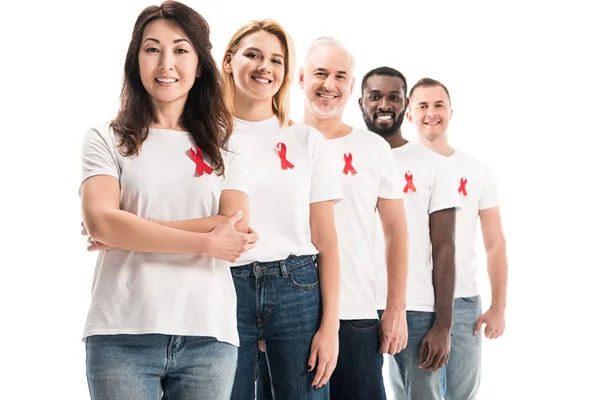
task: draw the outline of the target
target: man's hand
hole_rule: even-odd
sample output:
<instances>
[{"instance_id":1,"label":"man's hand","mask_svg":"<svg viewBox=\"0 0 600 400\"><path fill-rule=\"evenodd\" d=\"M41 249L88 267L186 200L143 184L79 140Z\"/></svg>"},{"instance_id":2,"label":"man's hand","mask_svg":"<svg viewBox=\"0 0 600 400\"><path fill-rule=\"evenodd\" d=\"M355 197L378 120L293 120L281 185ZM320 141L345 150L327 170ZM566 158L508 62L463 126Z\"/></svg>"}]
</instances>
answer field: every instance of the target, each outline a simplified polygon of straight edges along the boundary
<instances>
[{"instance_id":1,"label":"man's hand","mask_svg":"<svg viewBox=\"0 0 600 400\"><path fill-rule=\"evenodd\" d=\"M380 347L379 352L394 355L398 353L406 347L408 334L407 333L407 329L406 314L405 310L393 311L386 309L383 314L379 326L379 333Z\"/></svg>"},{"instance_id":2,"label":"man's hand","mask_svg":"<svg viewBox=\"0 0 600 400\"><path fill-rule=\"evenodd\" d=\"M87 241L89 245L86 249L91 252L93 251L108 250L113 249L113 247L108 246L101 242L97 241L90 236L89 235L83 223L82 221L81 225L82 229L81 230L81 235L83 236L87 236Z\"/></svg>"},{"instance_id":3,"label":"man's hand","mask_svg":"<svg viewBox=\"0 0 600 400\"><path fill-rule=\"evenodd\" d=\"M420 348L420 361L419 368L428 372L432 372L444 366L448 361L450 350L450 329L440 328L434 324L423 339Z\"/></svg>"},{"instance_id":4,"label":"man's hand","mask_svg":"<svg viewBox=\"0 0 600 400\"><path fill-rule=\"evenodd\" d=\"M504 310L492 306L489 310L480 316L477 322L474 330L474 334L477 335L480 333L483 323L486 325L484 332L486 337L490 339L495 339L499 337L504 333L505 327L505 321Z\"/></svg>"}]
</instances>

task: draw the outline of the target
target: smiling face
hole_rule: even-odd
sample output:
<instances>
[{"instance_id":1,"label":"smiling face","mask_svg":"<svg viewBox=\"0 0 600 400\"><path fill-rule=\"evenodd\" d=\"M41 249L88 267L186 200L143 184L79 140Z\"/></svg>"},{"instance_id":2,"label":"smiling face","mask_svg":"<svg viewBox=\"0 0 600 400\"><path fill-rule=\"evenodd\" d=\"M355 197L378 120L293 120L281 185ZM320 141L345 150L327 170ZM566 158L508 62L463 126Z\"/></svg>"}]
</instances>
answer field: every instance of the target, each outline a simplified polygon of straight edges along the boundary
<instances>
[{"instance_id":1,"label":"smiling face","mask_svg":"<svg viewBox=\"0 0 600 400\"><path fill-rule=\"evenodd\" d=\"M407 117L410 122L414 123L418 133L424 138L428 140L433 141L439 138L445 134L452 115L452 110L450 107L450 101L448 96L442 86L421 86L414 89L410 98L410 102L407 114Z\"/></svg>"},{"instance_id":2,"label":"smiling face","mask_svg":"<svg viewBox=\"0 0 600 400\"><path fill-rule=\"evenodd\" d=\"M281 42L276 36L261 29L244 37L239 43L239 47L235 53L227 53L223 67L225 72L232 75L236 87L235 96L242 96L251 101L271 101L273 97L281 88L285 75L285 53Z\"/></svg>"},{"instance_id":3,"label":"smiling face","mask_svg":"<svg viewBox=\"0 0 600 400\"><path fill-rule=\"evenodd\" d=\"M403 123L407 101L405 93L406 89L401 78L395 76L381 75L372 75L364 83L363 97L359 98L359 104L362 110L364 122L369 130L376 133L385 138L387 138L395 134Z\"/></svg>"},{"instance_id":4,"label":"smiling face","mask_svg":"<svg viewBox=\"0 0 600 400\"><path fill-rule=\"evenodd\" d=\"M322 117L332 116L341 114L352 92L354 81L353 72L354 64L351 55L345 50L335 45L321 44L313 49L307 59L305 65L301 70L299 80L305 95L305 108L305 112L313 112Z\"/></svg>"},{"instance_id":5,"label":"smiling face","mask_svg":"<svg viewBox=\"0 0 600 400\"><path fill-rule=\"evenodd\" d=\"M148 93L155 107L159 107L167 103L180 105L183 110L189 92L198 76L198 55L191 44L189 39L178 24L174 21L162 19L156 19L146 25L143 33L142 42L138 56L140 72L140 78L145 89Z\"/></svg>"}]
</instances>

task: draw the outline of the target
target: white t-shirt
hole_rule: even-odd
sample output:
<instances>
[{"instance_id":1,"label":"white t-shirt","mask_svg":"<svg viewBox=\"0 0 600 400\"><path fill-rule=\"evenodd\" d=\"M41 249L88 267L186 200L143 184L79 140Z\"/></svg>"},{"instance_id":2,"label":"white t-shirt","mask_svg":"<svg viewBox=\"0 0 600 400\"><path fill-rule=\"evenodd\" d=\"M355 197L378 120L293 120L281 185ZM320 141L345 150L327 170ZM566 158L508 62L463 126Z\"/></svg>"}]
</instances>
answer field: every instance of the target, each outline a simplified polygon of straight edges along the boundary
<instances>
[{"instance_id":1,"label":"white t-shirt","mask_svg":"<svg viewBox=\"0 0 600 400\"><path fill-rule=\"evenodd\" d=\"M429 226L429 217L431 213L444 209L460 207L460 201L457 190L454 184L455 180L451 164L448 159L420 145L410 142L398 148L392 149L401 177L404 195L404 201L409 237L409 267L407 287L407 310L430 312L435 311L435 301L433 283L433 276L432 249ZM387 288L385 268L385 259L383 235L379 227L377 236L378 276L377 304L380 309L385 309Z\"/></svg>"},{"instance_id":2,"label":"white t-shirt","mask_svg":"<svg viewBox=\"0 0 600 400\"><path fill-rule=\"evenodd\" d=\"M336 169L341 175L344 200L335 206L335 217L340 253L341 278L340 319L377 319L375 253L374 244L377 214L376 210L378 198L399 199L404 198L400 184L400 177L389 144L382 138L374 133L359 129L353 129L351 133L344 137L328 140L336 158Z\"/></svg>"},{"instance_id":3,"label":"white t-shirt","mask_svg":"<svg viewBox=\"0 0 600 400\"><path fill-rule=\"evenodd\" d=\"M189 254L146 253L115 249L99 252L94 276L90 307L83 336L114 334L160 334L215 337L219 341L239 345L236 314L236 295L228 263L214 258ZM120 184L120 208L143 218L153 220L183 220L217 215L221 190L238 190L248 194L247 169L244 159L238 154L222 151L226 175L217 176L217 172L196 176L196 164L189 155L194 142L188 132L158 129L151 129L137 156L125 157L120 154L114 131L106 123L90 129L83 140L83 180L96 175L110 175L118 179Z\"/></svg>"},{"instance_id":4,"label":"white t-shirt","mask_svg":"<svg viewBox=\"0 0 600 400\"><path fill-rule=\"evenodd\" d=\"M449 157L455 173L455 184L462 202L462 208L457 214L455 244L456 242L456 280L455 297L468 297L478 295L477 278L478 270L476 248L477 226L480 210L488 209L499 206L500 202L495 180L490 169L479 160L463 152L456 151Z\"/></svg>"},{"instance_id":5,"label":"white t-shirt","mask_svg":"<svg viewBox=\"0 0 600 400\"><path fill-rule=\"evenodd\" d=\"M324 138L320 132L303 124L295 123L291 126L280 127L278 118L274 116L266 120L258 122L245 121L236 118L234 132L231 139L246 156L248 161L248 175L250 190L251 216L250 226L260 235L256 247L243 254L232 266L238 266L256 262L266 262L286 259L291 255L313 255L319 253L311 241L310 222L310 203L330 200L339 201L342 197L339 173L336 162Z\"/></svg>"}]
</instances>

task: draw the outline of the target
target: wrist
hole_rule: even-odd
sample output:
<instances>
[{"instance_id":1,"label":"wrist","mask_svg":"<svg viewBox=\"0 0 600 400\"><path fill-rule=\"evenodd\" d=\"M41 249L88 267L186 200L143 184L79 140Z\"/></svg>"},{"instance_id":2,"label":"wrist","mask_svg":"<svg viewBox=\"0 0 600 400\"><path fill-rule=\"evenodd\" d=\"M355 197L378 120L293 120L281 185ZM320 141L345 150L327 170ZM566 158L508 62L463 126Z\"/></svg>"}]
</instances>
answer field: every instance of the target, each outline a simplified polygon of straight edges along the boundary
<instances>
[{"instance_id":1,"label":"wrist","mask_svg":"<svg viewBox=\"0 0 600 400\"><path fill-rule=\"evenodd\" d=\"M331 331L338 332L340 326L339 319L334 319L336 320L330 319L322 319L321 324L319 328L319 330L326 331Z\"/></svg>"}]
</instances>

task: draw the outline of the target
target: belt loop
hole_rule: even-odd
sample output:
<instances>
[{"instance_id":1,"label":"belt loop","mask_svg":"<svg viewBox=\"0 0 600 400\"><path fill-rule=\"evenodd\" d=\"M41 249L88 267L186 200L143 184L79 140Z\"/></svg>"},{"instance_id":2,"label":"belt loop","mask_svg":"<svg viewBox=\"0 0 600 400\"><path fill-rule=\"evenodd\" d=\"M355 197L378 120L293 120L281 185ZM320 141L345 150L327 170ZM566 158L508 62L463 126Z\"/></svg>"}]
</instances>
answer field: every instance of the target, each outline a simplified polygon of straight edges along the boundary
<instances>
[{"instance_id":1,"label":"belt loop","mask_svg":"<svg viewBox=\"0 0 600 400\"><path fill-rule=\"evenodd\" d=\"M280 267L282 275L283 278L287 278L288 274L286 267L286 265L285 260L281 260L283 261L280 261Z\"/></svg>"}]
</instances>

